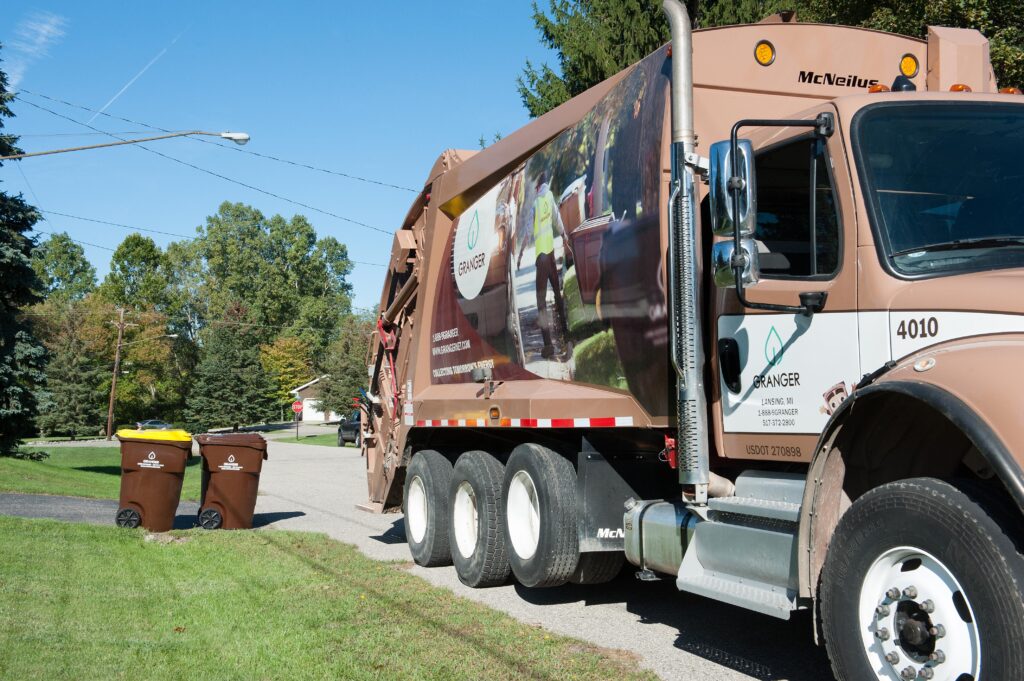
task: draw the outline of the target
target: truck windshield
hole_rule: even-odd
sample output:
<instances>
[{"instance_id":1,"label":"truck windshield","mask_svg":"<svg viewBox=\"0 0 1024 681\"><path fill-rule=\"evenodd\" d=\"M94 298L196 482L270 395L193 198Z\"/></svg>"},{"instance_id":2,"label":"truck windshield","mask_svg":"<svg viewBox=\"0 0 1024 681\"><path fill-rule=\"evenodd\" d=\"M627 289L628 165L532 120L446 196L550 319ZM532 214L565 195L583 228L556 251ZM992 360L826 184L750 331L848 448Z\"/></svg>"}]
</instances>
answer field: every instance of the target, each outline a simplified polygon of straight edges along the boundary
<instances>
[{"instance_id":1,"label":"truck windshield","mask_svg":"<svg viewBox=\"0 0 1024 681\"><path fill-rule=\"evenodd\" d=\"M1024 104L927 102L908 104L879 104L862 110L853 120L853 136L862 186L878 239L894 271L912 276L1024 266L1024 202L1020 193L1024 183Z\"/></svg>"}]
</instances>

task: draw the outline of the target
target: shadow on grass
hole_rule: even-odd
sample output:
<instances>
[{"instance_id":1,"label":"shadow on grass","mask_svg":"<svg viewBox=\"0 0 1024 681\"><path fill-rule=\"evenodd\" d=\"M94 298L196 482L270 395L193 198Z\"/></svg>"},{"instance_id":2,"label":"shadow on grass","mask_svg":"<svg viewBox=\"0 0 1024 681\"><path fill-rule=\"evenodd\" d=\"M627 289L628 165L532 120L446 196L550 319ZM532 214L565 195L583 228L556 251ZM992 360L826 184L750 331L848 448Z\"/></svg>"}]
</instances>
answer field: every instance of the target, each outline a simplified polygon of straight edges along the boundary
<instances>
[{"instance_id":1,"label":"shadow on grass","mask_svg":"<svg viewBox=\"0 0 1024 681\"><path fill-rule=\"evenodd\" d=\"M292 511L288 512L280 512L258 513L254 514L253 525L254 528L264 527L275 522L292 518L305 516L306 514L300 511Z\"/></svg>"}]
</instances>

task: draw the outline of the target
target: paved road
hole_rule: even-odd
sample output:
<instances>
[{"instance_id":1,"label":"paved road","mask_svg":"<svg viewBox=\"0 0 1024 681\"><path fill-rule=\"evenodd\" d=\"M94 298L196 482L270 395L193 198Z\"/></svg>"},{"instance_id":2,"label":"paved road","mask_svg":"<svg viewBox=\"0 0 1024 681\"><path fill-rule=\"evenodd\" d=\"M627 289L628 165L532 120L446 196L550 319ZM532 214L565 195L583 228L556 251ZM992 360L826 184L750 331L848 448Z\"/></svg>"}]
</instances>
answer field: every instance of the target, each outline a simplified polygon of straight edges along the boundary
<instances>
[{"instance_id":1,"label":"paved road","mask_svg":"<svg viewBox=\"0 0 1024 681\"><path fill-rule=\"evenodd\" d=\"M812 644L810 619L805 612L786 622L676 591L673 581L637 583L628 567L617 580L605 585L528 589L517 585L475 590L461 585L452 567L427 569L412 565L409 572L524 621L605 647L628 650L639 656L643 665L667 680L707 680L818 681L831 678L825 652ZM365 462L353 447L338 448L271 442L256 510L275 519L275 528L317 531L355 545L368 556L383 560L411 561L405 540L401 515L370 515L353 507L366 499Z\"/></svg>"},{"instance_id":2,"label":"paved road","mask_svg":"<svg viewBox=\"0 0 1024 681\"><path fill-rule=\"evenodd\" d=\"M44 518L101 525L113 525L118 503L114 500L42 495L3 493L0 497L0 514L28 518ZM174 527L178 529L188 529L194 527L199 506L196 502L182 501L177 510Z\"/></svg>"}]
</instances>

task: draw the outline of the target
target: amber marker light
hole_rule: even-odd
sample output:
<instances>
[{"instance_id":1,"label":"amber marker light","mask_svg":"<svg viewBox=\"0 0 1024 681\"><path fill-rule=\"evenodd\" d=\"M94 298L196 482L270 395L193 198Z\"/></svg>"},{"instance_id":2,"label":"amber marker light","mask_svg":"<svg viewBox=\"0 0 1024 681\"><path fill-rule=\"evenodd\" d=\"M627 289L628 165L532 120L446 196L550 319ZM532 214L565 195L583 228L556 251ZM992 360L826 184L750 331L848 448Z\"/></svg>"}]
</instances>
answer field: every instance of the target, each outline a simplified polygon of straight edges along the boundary
<instances>
[{"instance_id":1,"label":"amber marker light","mask_svg":"<svg viewBox=\"0 0 1024 681\"><path fill-rule=\"evenodd\" d=\"M951 92L965 92L969 93L972 92L972 89L969 85L961 83L956 83L951 86L950 89Z\"/></svg>"},{"instance_id":2,"label":"amber marker light","mask_svg":"<svg viewBox=\"0 0 1024 681\"><path fill-rule=\"evenodd\" d=\"M868 92L871 93L889 92L890 88L883 84L876 84L868 87Z\"/></svg>"},{"instance_id":3,"label":"amber marker light","mask_svg":"<svg viewBox=\"0 0 1024 681\"><path fill-rule=\"evenodd\" d=\"M494 407L490 407L489 412L489 418L492 420L498 420L500 417L500 409L495 406Z\"/></svg>"},{"instance_id":4,"label":"amber marker light","mask_svg":"<svg viewBox=\"0 0 1024 681\"><path fill-rule=\"evenodd\" d=\"M1003 94L1007 94L1020 95L1024 94L1021 89L1014 87L1007 87L999 89L999 93Z\"/></svg>"},{"instance_id":5,"label":"amber marker light","mask_svg":"<svg viewBox=\"0 0 1024 681\"><path fill-rule=\"evenodd\" d=\"M754 52L755 58L758 63L763 66L769 66L774 62L776 55L774 46L768 40L762 40L757 43Z\"/></svg>"},{"instance_id":6,"label":"amber marker light","mask_svg":"<svg viewBox=\"0 0 1024 681\"><path fill-rule=\"evenodd\" d=\"M900 73L908 78L914 78L919 72L919 63L916 57L911 54L905 54L900 61Z\"/></svg>"}]
</instances>

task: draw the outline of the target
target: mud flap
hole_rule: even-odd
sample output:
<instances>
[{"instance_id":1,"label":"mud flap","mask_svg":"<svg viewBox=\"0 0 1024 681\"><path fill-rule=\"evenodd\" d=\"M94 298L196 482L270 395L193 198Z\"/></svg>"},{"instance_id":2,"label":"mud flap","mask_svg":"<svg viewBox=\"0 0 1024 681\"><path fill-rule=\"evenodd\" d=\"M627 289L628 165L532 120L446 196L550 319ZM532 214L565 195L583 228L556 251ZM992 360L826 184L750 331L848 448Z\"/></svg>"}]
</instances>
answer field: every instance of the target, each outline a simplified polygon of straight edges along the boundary
<instances>
[{"instance_id":1,"label":"mud flap","mask_svg":"<svg viewBox=\"0 0 1024 681\"><path fill-rule=\"evenodd\" d=\"M578 453L577 482L577 522L580 552L609 551L623 551L625 547L623 524L624 504L629 497L640 498L637 494L609 462L584 439L582 452Z\"/></svg>"}]
</instances>

